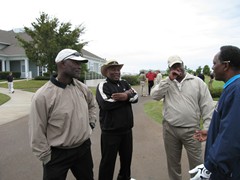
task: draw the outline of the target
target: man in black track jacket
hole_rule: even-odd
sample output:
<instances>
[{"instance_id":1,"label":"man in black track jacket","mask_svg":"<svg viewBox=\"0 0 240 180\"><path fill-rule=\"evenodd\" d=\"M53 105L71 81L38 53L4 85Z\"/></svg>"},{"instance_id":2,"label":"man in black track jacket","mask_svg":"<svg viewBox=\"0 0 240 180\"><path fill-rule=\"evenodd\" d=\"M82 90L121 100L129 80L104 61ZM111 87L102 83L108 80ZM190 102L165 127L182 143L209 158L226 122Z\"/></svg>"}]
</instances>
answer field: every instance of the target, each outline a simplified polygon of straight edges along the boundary
<instances>
[{"instance_id":1,"label":"man in black track jacket","mask_svg":"<svg viewBox=\"0 0 240 180\"><path fill-rule=\"evenodd\" d=\"M105 63L101 68L101 74L108 78L97 86L96 94L96 98L99 106L100 112L99 111L100 126L102 131L101 136L101 148L102 158L100 163L99 174L99 180L112 180L113 178L114 171L117 154L119 153L120 159L120 170L118 174L118 180L131 180L131 164L133 144L132 141L132 128L134 124L133 121L132 103L136 103L138 100L138 95L136 91L129 85L127 81L120 79L120 71L123 65L124 64L118 64L118 62L113 60Z\"/></svg>"}]
</instances>

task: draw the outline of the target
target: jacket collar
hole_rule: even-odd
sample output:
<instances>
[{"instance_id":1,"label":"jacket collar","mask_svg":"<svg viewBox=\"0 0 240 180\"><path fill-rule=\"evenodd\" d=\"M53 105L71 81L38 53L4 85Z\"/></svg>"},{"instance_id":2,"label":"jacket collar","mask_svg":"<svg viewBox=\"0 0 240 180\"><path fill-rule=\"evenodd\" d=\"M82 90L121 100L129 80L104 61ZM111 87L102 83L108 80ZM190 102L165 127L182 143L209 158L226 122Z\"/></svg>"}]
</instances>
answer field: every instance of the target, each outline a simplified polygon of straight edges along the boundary
<instances>
[{"instance_id":1,"label":"jacket collar","mask_svg":"<svg viewBox=\"0 0 240 180\"><path fill-rule=\"evenodd\" d=\"M61 88L65 89L67 86L68 85L72 85L70 84L75 85L74 80L71 80L73 81L69 84L67 84L67 85L60 82L56 79L57 75L53 75L50 80L53 84Z\"/></svg>"}]
</instances>

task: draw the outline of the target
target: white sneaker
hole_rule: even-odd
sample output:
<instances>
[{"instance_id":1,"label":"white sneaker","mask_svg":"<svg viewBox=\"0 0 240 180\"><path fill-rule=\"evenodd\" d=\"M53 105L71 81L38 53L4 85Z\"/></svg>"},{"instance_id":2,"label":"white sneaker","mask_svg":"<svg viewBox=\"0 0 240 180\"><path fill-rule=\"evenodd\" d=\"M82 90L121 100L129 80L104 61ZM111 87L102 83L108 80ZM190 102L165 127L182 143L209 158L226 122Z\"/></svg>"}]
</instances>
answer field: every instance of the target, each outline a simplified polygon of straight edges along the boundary
<instances>
[{"instance_id":1,"label":"white sneaker","mask_svg":"<svg viewBox=\"0 0 240 180\"><path fill-rule=\"evenodd\" d=\"M129 180L137 180L133 178L132 178Z\"/></svg>"}]
</instances>

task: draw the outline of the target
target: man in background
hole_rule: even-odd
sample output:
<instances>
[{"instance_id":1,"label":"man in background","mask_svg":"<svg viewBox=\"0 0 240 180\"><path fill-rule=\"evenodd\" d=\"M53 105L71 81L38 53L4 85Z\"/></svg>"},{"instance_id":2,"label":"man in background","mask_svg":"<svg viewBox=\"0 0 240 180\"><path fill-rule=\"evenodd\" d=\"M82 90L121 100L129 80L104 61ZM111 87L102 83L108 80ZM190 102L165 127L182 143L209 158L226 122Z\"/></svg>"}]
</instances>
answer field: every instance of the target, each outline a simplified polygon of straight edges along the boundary
<instances>
[{"instance_id":1,"label":"man in background","mask_svg":"<svg viewBox=\"0 0 240 180\"><path fill-rule=\"evenodd\" d=\"M156 70L155 72L156 72L155 84L154 82L155 85L160 83L160 82L162 79L162 75L160 70Z\"/></svg>"},{"instance_id":2,"label":"man in background","mask_svg":"<svg viewBox=\"0 0 240 180\"><path fill-rule=\"evenodd\" d=\"M13 80L13 78L14 80L13 75L11 71L7 77L8 85L9 94L10 93L14 93Z\"/></svg>"},{"instance_id":3,"label":"man in background","mask_svg":"<svg viewBox=\"0 0 240 180\"><path fill-rule=\"evenodd\" d=\"M140 85L140 92L141 96L147 96L146 87L146 85L147 79L144 71L140 71L139 79Z\"/></svg>"},{"instance_id":4,"label":"man in background","mask_svg":"<svg viewBox=\"0 0 240 180\"><path fill-rule=\"evenodd\" d=\"M213 87L212 85L214 80L214 74L212 72L210 75L210 79L208 83L208 86L210 90L214 88Z\"/></svg>"},{"instance_id":5,"label":"man in background","mask_svg":"<svg viewBox=\"0 0 240 180\"><path fill-rule=\"evenodd\" d=\"M149 71L146 75L146 76L148 80L148 95L150 95L152 87L154 86L154 79L156 78L156 74L153 72L151 71L153 70L149 70Z\"/></svg>"},{"instance_id":6,"label":"man in background","mask_svg":"<svg viewBox=\"0 0 240 180\"><path fill-rule=\"evenodd\" d=\"M205 83L205 78L204 74L200 73L199 72L198 77L204 81Z\"/></svg>"}]
</instances>

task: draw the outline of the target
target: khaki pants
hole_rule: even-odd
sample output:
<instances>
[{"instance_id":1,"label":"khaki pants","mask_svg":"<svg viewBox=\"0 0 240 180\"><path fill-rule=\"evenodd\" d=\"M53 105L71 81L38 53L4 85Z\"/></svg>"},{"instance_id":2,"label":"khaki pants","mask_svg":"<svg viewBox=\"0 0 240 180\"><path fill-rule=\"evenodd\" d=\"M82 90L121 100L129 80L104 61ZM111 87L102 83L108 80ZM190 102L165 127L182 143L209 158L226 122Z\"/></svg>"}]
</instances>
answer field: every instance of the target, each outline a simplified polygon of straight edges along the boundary
<instances>
[{"instance_id":1,"label":"khaki pants","mask_svg":"<svg viewBox=\"0 0 240 180\"><path fill-rule=\"evenodd\" d=\"M140 92L141 96L146 96L146 82L144 81L140 81Z\"/></svg>"},{"instance_id":2,"label":"khaki pants","mask_svg":"<svg viewBox=\"0 0 240 180\"><path fill-rule=\"evenodd\" d=\"M9 93L13 93L14 92L13 83L14 82L8 82L8 87Z\"/></svg>"},{"instance_id":3,"label":"khaki pants","mask_svg":"<svg viewBox=\"0 0 240 180\"><path fill-rule=\"evenodd\" d=\"M163 137L164 141L167 160L169 179L172 180L182 180L181 165L181 161L182 151L183 145L186 150L188 158L189 166L189 170L194 168L198 165L202 164L203 163L202 152L201 143L193 139L193 135L196 129L196 127L177 127L171 126L167 121L163 121Z\"/></svg>"}]
</instances>

